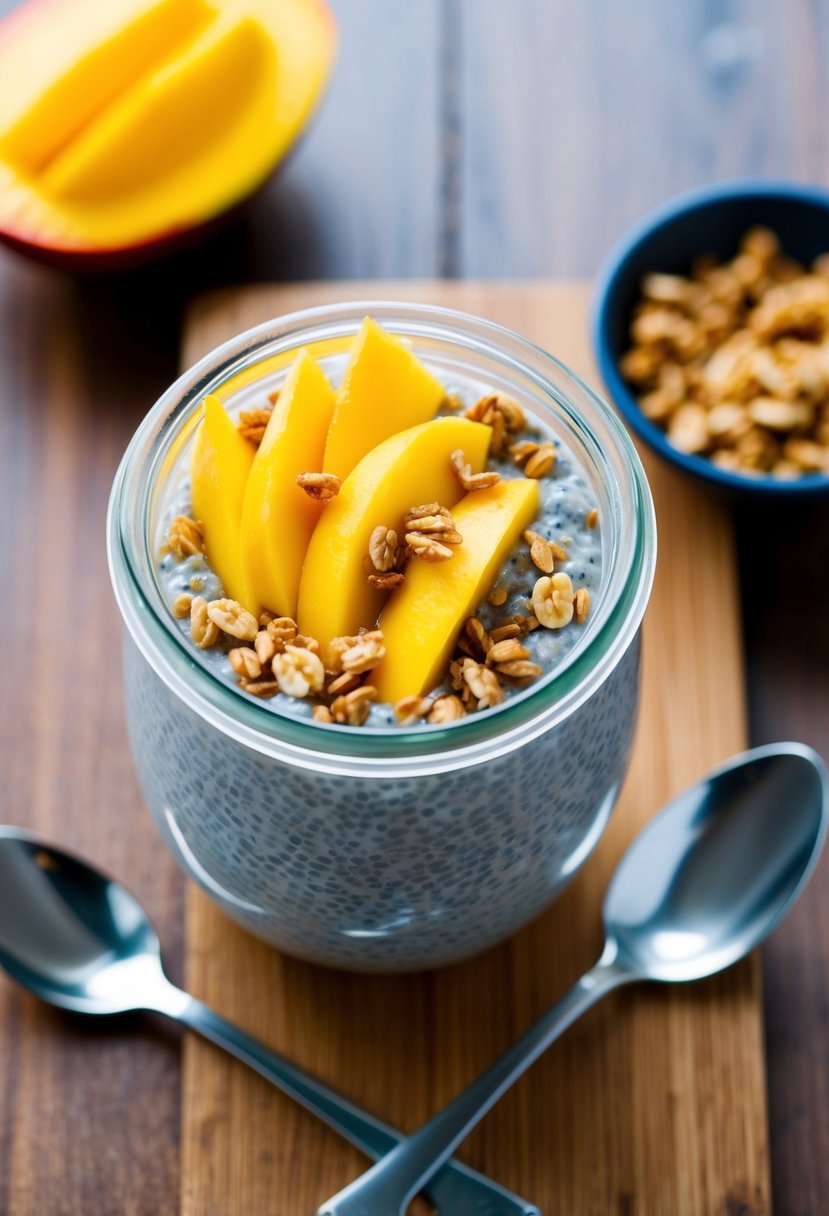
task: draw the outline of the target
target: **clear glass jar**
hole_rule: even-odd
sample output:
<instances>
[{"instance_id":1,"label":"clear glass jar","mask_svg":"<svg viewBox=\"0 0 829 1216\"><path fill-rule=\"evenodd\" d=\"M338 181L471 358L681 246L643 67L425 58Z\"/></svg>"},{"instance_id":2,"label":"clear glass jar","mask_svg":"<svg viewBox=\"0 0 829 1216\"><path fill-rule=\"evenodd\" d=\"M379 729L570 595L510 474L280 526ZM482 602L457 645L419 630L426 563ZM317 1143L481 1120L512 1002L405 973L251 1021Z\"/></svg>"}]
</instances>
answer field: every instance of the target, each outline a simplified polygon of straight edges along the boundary
<instances>
[{"instance_id":1,"label":"clear glass jar","mask_svg":"<svg viewBox=\"0 0 829 1216\"><path fill-rule=\"evenodd\" d=\"M541 349L505 329L446 309L368 302L295 313L250 330L209 354L171 386L139 426L115 478L108 522L108 549L114 591L125 623L125 694L130 741L145 796L164 839L182 866L229 915L285 951L324 963L364 970L405 970L443 964L485 948L532 918L566 886L601 836L626 773L638 699L638 637L655 567L655 524L649 488L631 441L609 407L580 379ZM565 441L588 479L599 507L603 562L601 584L579 642L555 670L497 708L442 726L377 729L324 726L285 715L241 693L206 667L173 621L160 589L156 550L163 490L193 435L205 393L217 392L230 410L280 383L298 347L307 346L337 383L351 338L368 312L389 330L404 336L445 382L472 380L514 396Z\"/></svg>"}]
</instances>

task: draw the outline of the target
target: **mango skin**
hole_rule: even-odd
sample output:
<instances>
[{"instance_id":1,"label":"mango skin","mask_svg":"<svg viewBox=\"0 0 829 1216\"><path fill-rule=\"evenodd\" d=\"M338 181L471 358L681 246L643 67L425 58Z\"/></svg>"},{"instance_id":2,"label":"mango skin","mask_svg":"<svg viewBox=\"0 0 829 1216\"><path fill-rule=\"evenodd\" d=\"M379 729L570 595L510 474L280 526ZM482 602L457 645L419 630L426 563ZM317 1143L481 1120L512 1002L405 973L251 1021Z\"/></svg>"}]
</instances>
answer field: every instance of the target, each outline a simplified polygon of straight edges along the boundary
<instances>
[{"instance_id":1,"label":"mango skin","mask_svg":"<svg viewBox=\"0 0 829 1216\"><path fill-rule=\"evenodd\" d=\"M216 397L209 394L204 400L204 417L197 431L191 458L191 491L193 514L202 525L209 563L221 581L226 595L238 601L249 611L258 616L260 605L243 558L240 540L242 512L246 483L254 458L254 448L241 434Z\"/></svg>"},{"instance_id":2,"label":"mango skin","mask_svg":"<svg viewBox=\"0 0 829 1216\"><path fill-rule=\"evenodd\" d=\"M443 386L397 337L384 331L375 321L366 316L356 337L337 397L334 415L327 439L323 468L344 480L367 452L392 435L433 418L446 395Z\"/></svg>"},{"instance_id":3,"label":"mango skin","mask_svg":"<svg viewBox=\"0 0 829 1216\"><path fill-rule=\"evenodd\" d=\"M321 471L325 441L334 406L334 392L319 365L304 348L299 352L285 380L247 478L241 521L241 546L251 585L260 603L278 615L295 616L300 578L308 543L325 505L310 498L295 482L300 473Z\"/></svg>"},{"instance_id":4,"label":"mango skin","mask_svg":"<svg viewBox=\"0 0 829 1216\"><path fill-rule=\"evenodd\" d=\"M328 503L310 541L300 584L297 621L301 632L318 639L325 659L333 637L355 634L359 626L374 627L385 597L368 583L364 563L372 531L380 524L399 530L406 510L433 500L452 508L463 492L450 467L450 453L461 447L475 472L484 469L491 438L491 427L461 418L450 417L431 420L390 437L367 454L343 483L337 497Z\"/></svg>"},{"instance_id":5,"label":"mango skin","mask_svg":"<svg viewBox=\"0 0 829 1216\"><path fill-rule=\"evenodd\" d=\"M450 560L432 565L412 560L407 568L405 581L381 613L379 624L385 637L386 657L372 675L371 683L378 688L379 700L394 703L407 695L422 695L432 690L444 676L461 627L487 593L519 537L535 517L540 506L537 480L520 478L500 481L491 489L469 493L452 512L463 541Z\"/></svg>"}]
</instances>

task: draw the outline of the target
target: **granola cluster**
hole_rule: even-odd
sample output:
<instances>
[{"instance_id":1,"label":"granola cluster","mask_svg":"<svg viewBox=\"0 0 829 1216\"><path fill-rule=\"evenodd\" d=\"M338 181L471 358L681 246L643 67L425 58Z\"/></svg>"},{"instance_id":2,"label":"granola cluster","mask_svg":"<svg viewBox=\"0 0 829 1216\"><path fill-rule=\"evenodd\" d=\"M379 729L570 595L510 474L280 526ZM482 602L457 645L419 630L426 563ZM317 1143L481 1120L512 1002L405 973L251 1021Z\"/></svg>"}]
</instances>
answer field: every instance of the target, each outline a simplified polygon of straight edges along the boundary
<instances>
[{"instance_id":1,"label":"granola cluster","mask_svg":"<svg viewBox=\"0 0 829 1216\"><path fill-rule=\"evenodd\" d=\"M308 496L317 501L325 502L336 496L340 489L340 479L333 474L309 472L298 475L296 479L297 484Z\"/></svg>"},{"instance_id":2,"label":"granola cluster","mask_svg":"<svg viewBox=\"0 0 829 1216\"><path fill-rule=\"evenodd\" d=\"M452 557L454 548L462 543L463 538L456 528L450 511L436 501L411 508L405 514L402 521L403 543L399 539L397 530L380 524L371 533L368 552L364 559L364 566L369 583L382 591L392 590L403 582L405 566L409 559L418 558L430 563L448 560Z\"/></svg>"},{"instance_id":3,"label":"granola cluster","mask_svg":"<svg viewBox=\"0 0 829 1216\"><path fill-rule=\"evenodd\" d=\"M337 638L332 641L330 667L324 665L318 640L300 633L294 619L265 612L257 619L236 601L220 599L209 602L202 597L189 597L190 633L195 644L204 650L222 643L229 646L228 660L241 688L253 696L268 700L279 692L297 699L314 698L314 720L362 726L378 693L370 682L370 674L386 654L380 630L361 632L354 636Z\"/></svg>"},{"instance_id":4,"label":"granola cluster","mask_svg":"<svg viewBox=\"0 0 829 1216\"><path fill-rule=\"evenodd\" d=\"M272 413L272 408L256 408L240 412L238 423L238 430L243 437L257 447L261 444L268 423Z\"/></svg>"},{"instance_id":5,"label":"granola cluster","mask_svg":"<svg viewBox=\"0 0 829 1216\"><path fill-rule=\"evenodd\" d=\"M767 475L788 480L815 471L829 474L829 253L817 258L809 272L782 252L775 234L766 228L747 231L733 260L721 264L709 254L695 260L689 277L655 272L644 277L630 328L632 345L620 362L621 373L636 389L643 414L665 430L669 441L682 452L706 456L718 467L750 476Z\"/></svg>"},{"instance_id":6,"label":"granola cluster","mask_svg":"<svg viewBox=\"0 0 829 1216\"><path fill-rule=\"evenodd\" d=\"M172 521L168 529L166 545L162 546L161 554L170 553L178 560L184 560L189 557L206 553L203 531L199 523L184 515L178 515Z\"/></svg>"},{"instance_id":7,"label":"granola cluster","mask_svg":"<svg viewBox=\"0 0 829 1216\"><path fill-rule=\"evenodd\" d=\"M493 455L501 455L508 443L508 438L526 428L527 422L523 409L515 399L503 393L490 393L482 397L472 406L465 411L463 416L468 419L489 425L492 429L492 438L490 448Z\"/></svg>"},{"instance_id":8,"label":"granola cluster","mask_svg":"<svg viewBox=\"0 0 829 1216\"><path fill-rule=\"evenodd\" d=\"M238 427L240 434L257 448L261 443L275 404L280 393L276 390L268 394L268 405L240 411L238 422Z\"/></svg>"}]
</instances>

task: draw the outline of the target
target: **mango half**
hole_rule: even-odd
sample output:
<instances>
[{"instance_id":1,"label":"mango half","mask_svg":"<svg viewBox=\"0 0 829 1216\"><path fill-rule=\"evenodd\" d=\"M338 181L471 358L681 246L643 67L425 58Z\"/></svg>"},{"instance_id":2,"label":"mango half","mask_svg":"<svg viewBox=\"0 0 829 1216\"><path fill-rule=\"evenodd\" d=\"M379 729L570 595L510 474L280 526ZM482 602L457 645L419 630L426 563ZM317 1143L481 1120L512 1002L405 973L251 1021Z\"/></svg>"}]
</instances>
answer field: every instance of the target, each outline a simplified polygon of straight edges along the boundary
<instances>
[{"instance_id":1,"label":"mango half","mask_svg":"<svg viewBox=\"0 0 829 1216\"><path fill-rule=\"evenodd\" d=\"M338 496L327 503L311 539L301 577L297 618L300 631L319 640L325 659L333 637L355 634L359 627L374 627L385 596L368 583L364 562L368 554L370 534L380 524L399 530L404 513L411 507L433 501L452 508L463 491L451 470L450 454L460 447L475 472L484 469L492 433L488 426L454 416L429 421L394 435L366 454L343 483Z\"/></svg>"},{"instance_id":2,"label":"mango half","mask_svg":"<svg viewBox=\"0 0 829 1216\"><path fill-rule=\"evenodd\" d=\"M210 223L262 184L300 133L328 77L336 42L333 18L325 0L30 0L0 24L0 239L40 259L75 267L123 265L147 259L186 234Z\"/></svg>"},{"instance_id":3,"label":"mango half","mask_svg":"<svg viewBox=\"0 0 829 1216\"><path fill-rule=\"evenodd\" d=\"M381 700L393 703L405 696L430 692L444 675L461 626L487 594L515 543L539 511L539 489L537 480L518 478L499 482L490 489L469 493L453 511L456 527L464 538L449 561L431 564L411 560L404 583L392 597L380 617L379 625L384 635L387 656L371 675Z\"/></svg>"}]
</instances>

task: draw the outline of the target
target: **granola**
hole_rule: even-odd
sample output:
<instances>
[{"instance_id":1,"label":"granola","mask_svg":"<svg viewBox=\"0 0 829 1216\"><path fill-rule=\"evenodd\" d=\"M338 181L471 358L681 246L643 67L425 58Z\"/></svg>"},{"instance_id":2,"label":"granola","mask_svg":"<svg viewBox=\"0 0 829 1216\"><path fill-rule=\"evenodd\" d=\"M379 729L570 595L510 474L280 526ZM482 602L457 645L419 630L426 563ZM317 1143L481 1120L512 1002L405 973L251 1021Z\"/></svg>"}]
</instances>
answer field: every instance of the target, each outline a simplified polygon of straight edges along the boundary
<instances>
[{"instance_id":1,"label":"granola","mask_svg":"<svg viewBox=\"0 0 829 1216\"><path fill-rule=\"evenodd\" d=\"M247 641L254 641L258 632L258 623L256 617L245 609L237 601L226 598L210 601L207 606L207 617L223 632L235 638Z\"/></svg>"},{"instance_id":2,"label":"granola","mask_svg":"<svg viewBox=\"0 0 829 1216\"><path fill-rule=\"evenodd\" d=\"M404 516L403 524L408 556L420 558L428 562L444 561L452 558L452 546L461 545L463 538L455 527L451 511L435 502L411 508Z\"/></svg>"},{"instance_id":3,"label":"granola","mask_svg":"<svg viewBox=\"0 0 829 1216\"><path fill-rule=\"evenodd\" d=\"M450 462L452 470L459 483L466 493L490 488L499 482L500 474L495 470L481 472L473 474L471 466L462 450L458 449L453 452L450 457Z\"/></svg>"},{"instance_id":4,"label":"granola","mask_svg":"<svg viewBox=\"0 0 829 1216\"><path fill-rule=\"evenodd\" d=\"M535 615L542 627L552 629L561 629L573 619L575 595L571 579L567 573L560 572L538 579L533 589L532 602Z\"/></svg>"},{"instance_id":5,"label":"granola","mask_svg":"<svg viewBox=\"0 0 829 1216\"><path fill-rule=\"evenodd\" d=\"M766 228L754 228L744 235L735 258L721 264L709 256L697 259L688 275L646 274L630 326L631 347L620 359L620 371L637 394L642 413L666 432L668 440L680 451L707 458L718 467L750 476L767 475L787 480L813 471L829 474L829 257L821 254L809 271L783 254L775 234Z\"/></svg>"},{"instance_id":6,"label":"granola","mask_svg":"<svg viewBox=\"0 0 829 1216\"><path fill-rule=\"evenodd\" d=\"M453 550L446 544L432 536L422 534L418 532L406 533L407 550L410 556L420 558L427 562L436 562L448 560L453 556Z\"/></svg>"},{"instance_id":7,"label":"granola","mask_svg":"<svg viewBox=\"0 0 829 1216\"><path fill-rule=\"evenodd\" d=\"M445 724L459 719L466 716L466 710L461 699L451 693L436 698L432 703L432 707L427 716L427 721L431 724Z\"/></svg>"},{"instance_id":8,"label":"granola","mask_svg":"<svg viewBox=\"0 0 829 1216\"><path fill-rule=\"evenodd\" d=\"M353 691L338 697L331 703L330 712L335 722L353 726L360 726L364 724L369 714L371 703L377 699L377 689L370 685L363 685Z\"/></svg>"},{"instance_id":9,"label":"granola","mask_svg":"<svg viewBox=\"0 0 829 1216\"><path fill-rule=\"evenodd\" d=\"M238 428L241 436L258 447L261 443L272 414L272 407L270 408L256 408L241 411L239 415Z\"/></svg>"},{"instance_id":10,"label":"granola","mask_svg":"<svg viewBox=\"0 0 829 1216\"><path fill-rule=\"evenodd\" d=\"M385 647L380 630L360 636L356 642L342 653L341 662L344 673L359 674L369 671L376 667L385 656Z\"/></svg>"},{"instance_id":11,"label":"granola","mask_svg":"<svg viewBox=\"0 0 829 1216\"><path fill-rule=\"evenodd\" d=\"M379 574L372 573L367 576L368 583L381 591L392 591L402 584L404 580L404 576L402 572L391 572Z\"/></svg>"},{"instance_id":12,"label":"granola","mask_svg":"<svg viewBox=\"0 0 829 1216\"><path fill-rule=\"evenodd\" d=\"M248 647L235 647L228 652L228 659L232 668L237 675L247 680L258 680L262 673L262 664L255 650Z\"/></svg>"},{"instance_id":13,"label":"granola","mask_svg":"<svg viewBox=\"0 0 829 1216\"><path fill-rule=\"evenodd\" d=\"M352 636L343 636L332 639L329 648L329 664L333 675L348 672L355 673L369 670L378 664L385 654L383 634L381 630L371 630Z\"/></svg>"},{"instance_id":14,"label":"granola","mask_svg":"<svg viewBox=\"0 0 829 1216\"><path fill-rule=\"evenodd\" d=\"M590 596L589 591L585 588L581 588L575 593L574 604L574 618L577 624L584 624L587 619L590 608Z\"/></svg>"},{"instance_id":15,"label":"granola","mask_svg":"<svg viewBox=\"0 0 829 1216\"><path fill-rule=\"evenodd\" d=\"M309 649L287 644L283 653L276 654L272 661L272 670L281 691L292 697L302 699L311 694L321 691L325 678L324 666L319 656Z\"/></svg>"},{"instance_id":16,"label":"granola","mask_svg":"<svg viewBox=\"0 0 829 1216\"><path fill-rule=\"evenodd\" d=\"M504 639L496 642L491 646L486 656L486 665L497 667L503 663L530 658L530 651L520 644L515 637Z\"/></svg>"},{"instance_id":17,"label":"granola","mask_svg":"<svg viewBox=\"0 0 829 1216\"><path fill-rule=\"evenodd\" d=\"M393 529L388 529L380 524L372 533L369 542L369 555L375 571L382 573L394 571L398 563L401 553L397 532Z\"/></svg>"},{"instance_id":18,"label":"granola","mask_svg":"<svg viewBox=\"0 0 829 1216\"><path fill-rule=\"evenodd\" d=\"M260 662L263 667L269 665L277 652L277 643L267 628L259 631L254 641L254 646L255 652Z\"/></svg>"},{"instance_id":19,"label":"granola","mask_svg":"<svg viewBox=\"0 0 829 1216\"><path fill-rule=\"evenodd\" d=\"M546 476L554 467L557 455L555 446L551 443L542 443L535 451L530 454L528 459L524 462L523 471L526 477L537 479Z\"/></svg>"},{"instance_id":20,"label":"granola","mask_svg":"<svg viewBox=\"0 0 829 1216\"><path fill-rule=\"evenodd\" d=\"M192 599L190 609L190 630L191 638L200 649L207 649L214 645L218 640L220 632L218 625L208 617L208 602L203 597L197 596Z\"/></svg>"},{"instance_id":21,"label":"granola","mask_svg":"<svg viewBox=\"0 0 829 1216\"><path fill-rule=\"evenodd\" d=\"M394 706L394 714L399 723L404 726L411 725L417 721L427 717L432 710L433 702L429 697L419 696L409 696L401 699Z\"/></svg>"},{"instance_id":22,"label":"granola","mask_svg":"<svg viewBox=\"0 0 829 1216\"><path fill-rule=\"evenodd\" d=\"M297 485L310 497L315 500L325 502L337 496L341 487L340 479L333 474L321 472L307 472L298 475L296 479Z\"/></svg>"},{"instance_id":23,"label":"granola","mask_svg":"<svg viewBox=\"0 0 829 1216\"><path fill-rule=\"evenodd\" d=\"M280 691L278 682L275 680L266 680L250 681L243 678L240 682L240 686L245 692L262 699L268 699L273 697Z\"/></svg>"},{"instance_id":24,"label":"granola","mask_svg":"<svg viewBox=\"0 0 829 1216\"><path fill-rule=\"evenodd\" d=\"M190 593L182 593L175 597L171 606L173 615L178 619L184 619L190 616L193 597Z\"/></svg>"},{"instance_id":25,"label":"granola","mask_svg":"<svg viewBox=\"0 0 829 1216\"><path fill-rule=\"evenodd\" d=\"M501 454L506 446L507 437L524 429L527 424L523 409L515 399L503 393L490 393L481 398L471 407L465 411L464 417L476 421L482 422L492 427L491 452L495 455Z\"/></svg>"},{"instance_id":26,"label":"granola","mask_svg":"<svg viewBox=\"0 0 829 1216\"><path fill-rule=\"evenodd\" d=\"M530 556L535 566L545 574L552 574L554 569L554 556L549 542L543 537L539 535L535 535L531 541L530 552Z\"/></svg>"},{"instance_id":27,"label":"granola","mask_svg":"<svg viewBox=\"0 0 829 1216\"><path fill-rule=\"evenodd\" d=\"M162 548L162 552L170 552L179 560L205 552L205 542L201 525L196 521L185 515L178 515L172 520L167 533L166 545Z\"/></svg>"},{"instance_id":28,"label":"granola","mask_svg":"<svg viewBox=\"0 0 829 1216\"><path fill-rule=\"evenodd\" d=\"M461 671L464 689L474 703L477 709L492 708L500 703L503 699L503 692L495 672L468 657L463 660Z\"/></svg>"},{"instance_id":29,"label":"granola","mask_svg":"<svg viewBox=\"0 0 829 1216\"><path fill-rule=\"evenodd\" d=\"M536 541L543 539L550 550L551 554L555 561L566 562L570 559L568 552L562 545L551 539L544 538L538 533L532 530L526 530L523 534L524 540L531 548ZM590 527L589 522L586 526Z\"/></svg>"}]
</instances>

